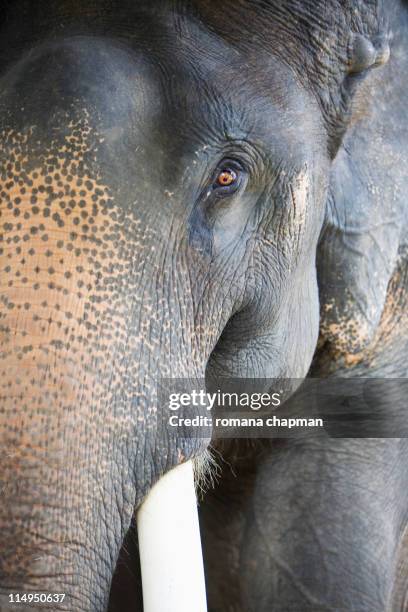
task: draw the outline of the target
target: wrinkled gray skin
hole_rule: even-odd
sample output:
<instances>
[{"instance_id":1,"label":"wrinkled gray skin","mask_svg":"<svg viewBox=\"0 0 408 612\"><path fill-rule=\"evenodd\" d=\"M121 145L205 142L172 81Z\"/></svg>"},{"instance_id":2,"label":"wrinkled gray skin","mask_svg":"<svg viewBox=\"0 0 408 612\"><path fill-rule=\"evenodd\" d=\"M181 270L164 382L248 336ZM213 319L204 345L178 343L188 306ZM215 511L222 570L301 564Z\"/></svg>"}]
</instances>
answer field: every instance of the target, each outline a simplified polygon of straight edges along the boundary
<instances>
[{"instance_id":1,"label":"wrinkled gray skin","mask_svg":"<svg viewBox=\"0 0 408 612\"><path fill-rule=\"evenodd\" d=\"M376 612L408 610L408 447L406 439L307 439L263 441L252 447L243 442L221 447L226 462L219 486L207 497L201 511L211 612L232 611L236 612L337 611ZM408 28L407 7L391 2L375 8L385 18L376 35L390 40L390 60L384 67L364 74L356 89L353 116L332 166L325 221L317 253L318 277L321 309L320 340L310 375L315 376L365 377L380 378L408 376L407 261L407 212L408 116L406 103L408 66L406 43ZM407 413L395 413L408 403L399 389L387 397L381 385L369 408L381 418L386 415L392 425L398 416L407 436ZM375 15L367 5L367 15ZM393 427L393 437L400 431Z\"/></svg>"},{"instance_id":2,"label":"wrinkled gray skin","mask_svg":"<svg viewBox=\"0 0 408 612\"><path fill-rule=\"evenodd\" d=\"M8 491L0 510L0 609L6 611L9 591L67 592L66 602L58 610L105 610L116 562L134 511L158 477L182 460L203 455L209 439L181 439L161 428L156 390L159 377L203 378L209 372L252 377L301 378L308 372L318 339L319 311L316 258L319 241L323 352L315 368L342 367L357 348L348 337L358 295L365 295L371 267L362 272L358 249L371 261L371 231L359 209L371 204L381 223L393 202L397 213L404 196L404 111L395 88L405 61L401 40L404 23L400 3L331 3L199 1L54 1L48 6L24 0L7 6L0 44L1 217L0 488ZM247 466L251 477L232 492L239 508L228 529L215 501L209 499L203 513L211 610L383 610L392 588L398 545L404 524L406 444L387 440L275 446L251 455ZM389 280L397 265L397 246L392 261L377 267L372 298L367 304L367 332L357 347L360 354L373 344ZM345 250L343 235L354 241L346 186L360 198L354 215L369 238ZM236 188L219 188L217 175L232 164L238 177ZM394 133L381 132L383 149L373 148L364 122L377 134L374 119ZM232 514L234 508L227 479L218 496ZM382 232L374 241L383 252L398 234ZM335 290L340 277L352 296L344 305ZM359 173L365 177L363 155L372 166L375 178L358 182ZM387 68L387 37L391 27L395 54ZM384 171L385 146L392 148L395 159ZM111 608L125 610L112 593ZM345 523L340 501L352 513ZM348 141L356 156L347 159ZM393 362L400 366L403 346ZM382 91L384 109L375 102ZM383 92L385 75L390 92Z\"/></svg>"}]
</instances>

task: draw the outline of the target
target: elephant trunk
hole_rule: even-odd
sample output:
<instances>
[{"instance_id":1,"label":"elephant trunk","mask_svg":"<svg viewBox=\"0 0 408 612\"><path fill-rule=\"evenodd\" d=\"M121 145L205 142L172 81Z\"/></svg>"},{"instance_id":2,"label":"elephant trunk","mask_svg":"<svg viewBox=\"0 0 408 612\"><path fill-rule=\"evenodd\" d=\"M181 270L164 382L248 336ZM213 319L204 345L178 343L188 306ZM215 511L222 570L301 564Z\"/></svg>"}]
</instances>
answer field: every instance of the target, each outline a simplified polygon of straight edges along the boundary
<instances>
[{"instance_id":1,"label":"elephant trunk","mask_svg":"<svg viewBox=\"0 0 408 612\"><path fill-rule=\"evenodd\" d=\"M199 372L187 342L177 335L177 328L166 331L162 316L163 305L154 305L155 297L142 273L134 294L144 297L143 304L127 297L119 285L125 281L100 259L106 275L98 274L98 248L79 248L76 254L69 249L70 236L43 226L39 236L23 242L18 257L8 258L12 247L2 248L0 267L4 272L0 280L1 307L0 312L0 444L2 451L0 459L0 609L9 610L9 593L60 593L66 595L64 602L52 604L59 610L102 610L106 607L112 577L120 548L134 512L153 484L168 469L198 452L206 441L200 439L195 448L178 445L176 439L169 441L162 430L158 438L159 419L157 403L156 376L188 375L178 364L187 363L190 371ZM21 235L13 223L6 221L5 239ZM188 563L192 560L187 551L183 561ZM197 538L193 557L198 558Z\"/></svg>"},{"instance_id":2,"label":"elephant trunk","mask_svg":"<svg viewBox=\"0 0 408 612\"><path fill-rule=\"evenodd\" d=\"M206 255L189 248L184 213L175 207L170 219L166 206L150 206L153 197L163 196L144 179L144 165L131 162L132 172L140 166L140 198L126 187L130 174L125 172L128 149L119 156L104 121L118 121L105 82L95 84L90 73L83 82L79 76L86 61L72 59L76 49L60 47L53 54L59 61L54 77L44 76L41 55L17 68L12 87L2 94L3 106L19 110L14 118L1 112L0 212L0 493L0 610L8 610L9 592L66 593L66 600L51 605L57 610L104 610L117 557L134 512L163 473L205 450L208 440L185 440L163 427L157 393L158 381L164 378L204 378L206 364L229 315L214 316L214 305L223 297L206 299L198 288L209 286ZM83 104L65 88L70 81L90 94L89 78L99 93ZM100 89L106 92L108 115L103 121L93 105L101 105ZM55 96L44 114L41 110L44 91ZM33 87L34 69L40 71L39 84Z\"/></svg>"}]
</instances>

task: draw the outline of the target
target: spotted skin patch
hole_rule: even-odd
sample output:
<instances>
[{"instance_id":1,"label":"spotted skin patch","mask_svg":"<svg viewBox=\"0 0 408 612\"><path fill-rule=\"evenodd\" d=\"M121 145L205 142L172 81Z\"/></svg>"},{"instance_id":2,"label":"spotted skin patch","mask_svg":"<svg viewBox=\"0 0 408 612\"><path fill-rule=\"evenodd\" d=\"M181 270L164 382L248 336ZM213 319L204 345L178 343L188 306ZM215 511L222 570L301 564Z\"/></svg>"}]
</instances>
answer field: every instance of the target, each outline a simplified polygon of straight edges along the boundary
<instances>
[{"instance_id":1,"label":"spotted skin patch","mask_svg":"<svg viewBox=\"0 0 408 612\"><path fill-rule=\"evenodd\" d=\"M0 177L0 445L3 451L0 463L0 489L10 502L0 505L1 545L0 574L4 583L52 590L57 576L64 576L64 584L57 583L73 595L78 585L103 606L118 550L134 510L154 480L172 465L200 450L204 440L186 445L157 436L156 376L204 376L205 358L218 338L219 328L201 325L193 300L186 255L178 252L176 262L165 254L176 237L161 235L134 215L118 206L113 193L94 169L102 140L90 125L88 114L83 110L78 120L69 120L65 136L44 143L34 127L23 134L7 128L0 135L1 172ZM80 577L77 567L80 556L89 559ZM173 323L182 320L183 328Z\"/></svg>"}]
</instances>

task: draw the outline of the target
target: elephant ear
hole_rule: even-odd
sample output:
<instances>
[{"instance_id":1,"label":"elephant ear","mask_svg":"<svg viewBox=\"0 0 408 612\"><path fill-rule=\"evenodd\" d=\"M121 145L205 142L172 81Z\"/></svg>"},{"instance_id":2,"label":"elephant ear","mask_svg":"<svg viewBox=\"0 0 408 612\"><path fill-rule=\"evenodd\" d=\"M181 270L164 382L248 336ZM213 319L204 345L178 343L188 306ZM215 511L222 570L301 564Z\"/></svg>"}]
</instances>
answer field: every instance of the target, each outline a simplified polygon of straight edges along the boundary
<instances>
[{"instance_id":1,"label":"elephant ear","mask_svg":"<svg viewBox=\"0 0 408 612\"><path fill-rule=\"evenodd\" d=\"M396 57L380 71L369 71L359 93L354 82L351 88L357 96L349 113L350 120L332 165L325 224L320 238L317 259L321 312L321 341L328 343L336 353L354 355L362 351L371 343L379 324L386 300L388 284L396 268L399 249L403 241L406 221L405 200L407 187L404 169L408 163L408 116L405 99L402 54L395 53ZM389 54L385 49L375 51L361 39L357 39L354 69L382 64ZM346 77L345 87L350 87L350 81L356 76L352 73Z\"/></svg>"},{"instance_id":2,"label":"elephant ear","mask_svg":"<svg viewBox=\"0 0 408 612\"><path fill-rule=\"evenodd\" d=\"M321 234L317 255L317 263L321 314L319 347L326 346L322 354L352 357L350 363L371 344L377 331L386 301L389 282L395 271L406 225L405 197L408 186L403 169L407 167L408 118L405 87L407 68L403 49L405 44L398 24L393 24L393 53L390 53L390 30L385 4L372 2L351 3L344 14L349 35L340 37L343 42L339 62L343 75L327 76L327 96L319 91L329 136L329 149L332 161L325 223ZM330 51L334 65L336 61L332 45Z\"/></svg>"},{"instance_id":3,"label":"elephant ear","mask_svg":"<svg viewBox=\"0 0 408 612\"><path fill-rule=\"evenodd\" d=\"M386 26L382 25L383 33L367 34L350 32L342 54L342 59L339 63L341 67L335 83L328 83L327 93L320 91L320 98L329 133L329 152L332 159L336 157L346 133L356 114L356 109L361 101L361 96L366 87L366 82L370 77L372 71L387 64L390 57L389 37Z\"/></svg>"}]
</instances>

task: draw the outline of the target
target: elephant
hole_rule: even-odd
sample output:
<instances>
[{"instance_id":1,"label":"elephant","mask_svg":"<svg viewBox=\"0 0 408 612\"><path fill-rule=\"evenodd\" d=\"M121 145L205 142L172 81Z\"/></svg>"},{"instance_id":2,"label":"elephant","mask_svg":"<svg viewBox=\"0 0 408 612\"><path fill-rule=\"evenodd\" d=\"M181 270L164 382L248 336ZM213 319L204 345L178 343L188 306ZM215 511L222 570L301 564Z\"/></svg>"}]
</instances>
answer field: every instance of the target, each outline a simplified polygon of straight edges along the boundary
<instances>
[{"instance_id":1,"label":"elephant","mask_svg":"<svg viewBox=\"0 0 408 612\"><path fill-rule=\"evenodd\" d=\"M0 610L15 610L9 593L65 593L63 602L46 604L49 609L84 611L143 609L136 583L133 603L121 601L118 559L134 548L132 520L153 488L179 466L192 460L199 471L210 463L211 434L187 436L163 426L160 381L180 379L192 386L209 376L281 380L292 394L311 369L319 376L406 376L404 163L406 159L405 60L403 39L408 18L404 1L221 0L52 0L49 4L21 0L4 3L0 44L0 375L0 491ZM223 457L238 467L239 479L222 478L219 487L207 493L201 512L209 607L213 612L233 610L382 610L394 593L404 607L403 556L399 581L394 580L406 515L408 449L404 440L331 440L227 445ZM356 508L343 535L342 521L333 519L343 506Z\"/></svg>"}]
</instances>

